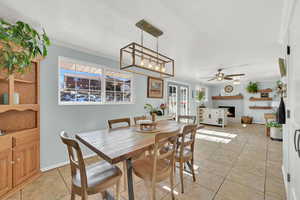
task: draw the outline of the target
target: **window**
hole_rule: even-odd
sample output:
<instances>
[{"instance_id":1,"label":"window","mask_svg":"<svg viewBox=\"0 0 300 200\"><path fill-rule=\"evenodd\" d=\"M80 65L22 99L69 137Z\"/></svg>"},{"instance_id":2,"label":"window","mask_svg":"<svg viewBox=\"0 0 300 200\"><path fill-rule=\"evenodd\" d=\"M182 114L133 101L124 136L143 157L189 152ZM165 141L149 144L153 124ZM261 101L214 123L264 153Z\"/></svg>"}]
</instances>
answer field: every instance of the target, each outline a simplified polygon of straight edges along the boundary
<instances>
[{"instance_id":1,"label":"window","mask_svg":"<svg viewBox=\"0 0 300 200\"><path fill-rule=\"evenodd\" d=\"M132 75L128 73L122 72L93 64L89 64L74 60L60 57L59 60L59 104L65 105L72 104L95 104L118 103L132 103Z\"/></svg>"}]
</instances>

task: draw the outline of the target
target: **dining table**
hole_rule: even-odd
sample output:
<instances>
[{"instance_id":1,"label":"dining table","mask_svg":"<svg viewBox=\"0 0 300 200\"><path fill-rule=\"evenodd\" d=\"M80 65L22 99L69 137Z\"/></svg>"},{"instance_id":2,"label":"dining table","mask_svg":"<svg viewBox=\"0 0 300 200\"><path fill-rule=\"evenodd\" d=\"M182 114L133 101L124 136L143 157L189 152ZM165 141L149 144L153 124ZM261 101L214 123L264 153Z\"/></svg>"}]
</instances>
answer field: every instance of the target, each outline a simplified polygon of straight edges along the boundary
<instances>
[{"instance_id":1,"label":"dining table","mask_svg":"<svg viewBox=\"0 0 300 200\"><path fill-rule=\"evenodd\" d=\"M126 161L127 173L127 178L128 200L134 200L134 195L132 167L132 158L137 155L146 150L155 143L155 135L159 133L166 132L178 132L179 136L181 134L185 123L178 122L174 120L163 120L157 122L156 128L156 132L141 132L139 125L136 125L128 127L123 127L112 129L106 129L83 132L76 134L76 138L83 144L103 159L108 162L112 164L116 164L123 161ZM198 128L202 128L202 126L198 126ZM109 199L113 199L110 195Z\"/></svg>"}]
</instances>

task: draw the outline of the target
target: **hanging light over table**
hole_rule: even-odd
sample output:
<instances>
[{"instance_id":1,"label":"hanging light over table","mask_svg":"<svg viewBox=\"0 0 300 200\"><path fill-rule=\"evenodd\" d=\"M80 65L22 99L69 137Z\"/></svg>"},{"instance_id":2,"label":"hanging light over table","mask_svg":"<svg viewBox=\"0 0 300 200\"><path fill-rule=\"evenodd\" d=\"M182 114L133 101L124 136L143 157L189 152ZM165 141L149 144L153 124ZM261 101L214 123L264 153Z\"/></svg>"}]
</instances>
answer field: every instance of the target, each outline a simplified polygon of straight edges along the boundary
<instances>
[{"instance_id":1,"label":"hanging light over table","mask_svg":"<svg viewBox=\"0 0 300 200\"><path fill-rule=\"evenodd\" d=\"M141 29L141 44L133 42L120 49L120 69L123 70L143 75L150 76L159 77L163 78L174 77L174 60L166 56L159 53L159 43L158 39L163 33L163 32L146 21L142 20L135 25ZM150 34L156 38L156 51L146 47L144 47L143 40L144 40L143 35L144 31Z\"/></svg>"}]
</instances>

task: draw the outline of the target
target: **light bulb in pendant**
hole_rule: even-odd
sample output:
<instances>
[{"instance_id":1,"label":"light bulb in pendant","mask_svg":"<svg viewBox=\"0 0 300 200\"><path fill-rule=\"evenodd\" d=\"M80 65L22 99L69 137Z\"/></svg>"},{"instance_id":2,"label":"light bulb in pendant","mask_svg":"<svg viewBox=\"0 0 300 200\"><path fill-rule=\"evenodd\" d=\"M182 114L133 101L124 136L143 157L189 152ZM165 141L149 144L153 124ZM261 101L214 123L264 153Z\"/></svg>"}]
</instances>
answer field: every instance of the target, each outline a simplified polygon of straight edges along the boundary
<instances>
[{"instance_id":1,"label":"light bulb in pendant","mask_svg":"<svg viewBox=\"0 0 300 200\"><path fill-rule=\"evenodd\" d=\"M159 71L160 67L158 63L157 62L155 69L155 70Z\"/></svg>"},{"instance_id":2,"label":"light bulb in pendant","mask_svg":"<svg viewBox=\"0 0 300 200\"><path fill-rule=\"evenodd\" d=\"M153 66L152 67L151 61L150 59L148 66L151 70Z\"/></svg>"},{"instance_id":3,"label":"light bulb in pendant","mask_svg":"<svg viewBox=\"0 0 300 200\"><path fill-rule=\"evenodd\" d=\"M144 60L145 59L142 59L140 65L143 66L145 65Z\"/></svg>"}]
</instances>

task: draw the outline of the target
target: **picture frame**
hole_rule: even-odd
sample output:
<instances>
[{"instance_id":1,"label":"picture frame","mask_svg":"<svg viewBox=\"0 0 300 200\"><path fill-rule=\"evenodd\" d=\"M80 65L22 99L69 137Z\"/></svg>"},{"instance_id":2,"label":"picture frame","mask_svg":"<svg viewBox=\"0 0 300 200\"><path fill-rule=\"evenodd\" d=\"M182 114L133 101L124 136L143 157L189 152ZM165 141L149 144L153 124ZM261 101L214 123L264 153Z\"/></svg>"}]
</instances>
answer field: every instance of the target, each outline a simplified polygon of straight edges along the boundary
<instances>
[{"instance_id":1,"label":"picture frame","mask_svg":"<svg viewBox=\"0 0 300 200\"><path fill-rule=\"evenodd\" d=\"M261 93L261 98L269 98L269 93Z\"/></svg>"},{"instance_id":2,"label":"picture frame","mask_svg":"<svg viewBox=\"0 0 300 200\"><path fill-rule=\"evenodd\" d=\"M147 98L163 98L164 92L164 80L160 78L152 77L148 77L147 92Z\"/></svg>"}]
</instances>

